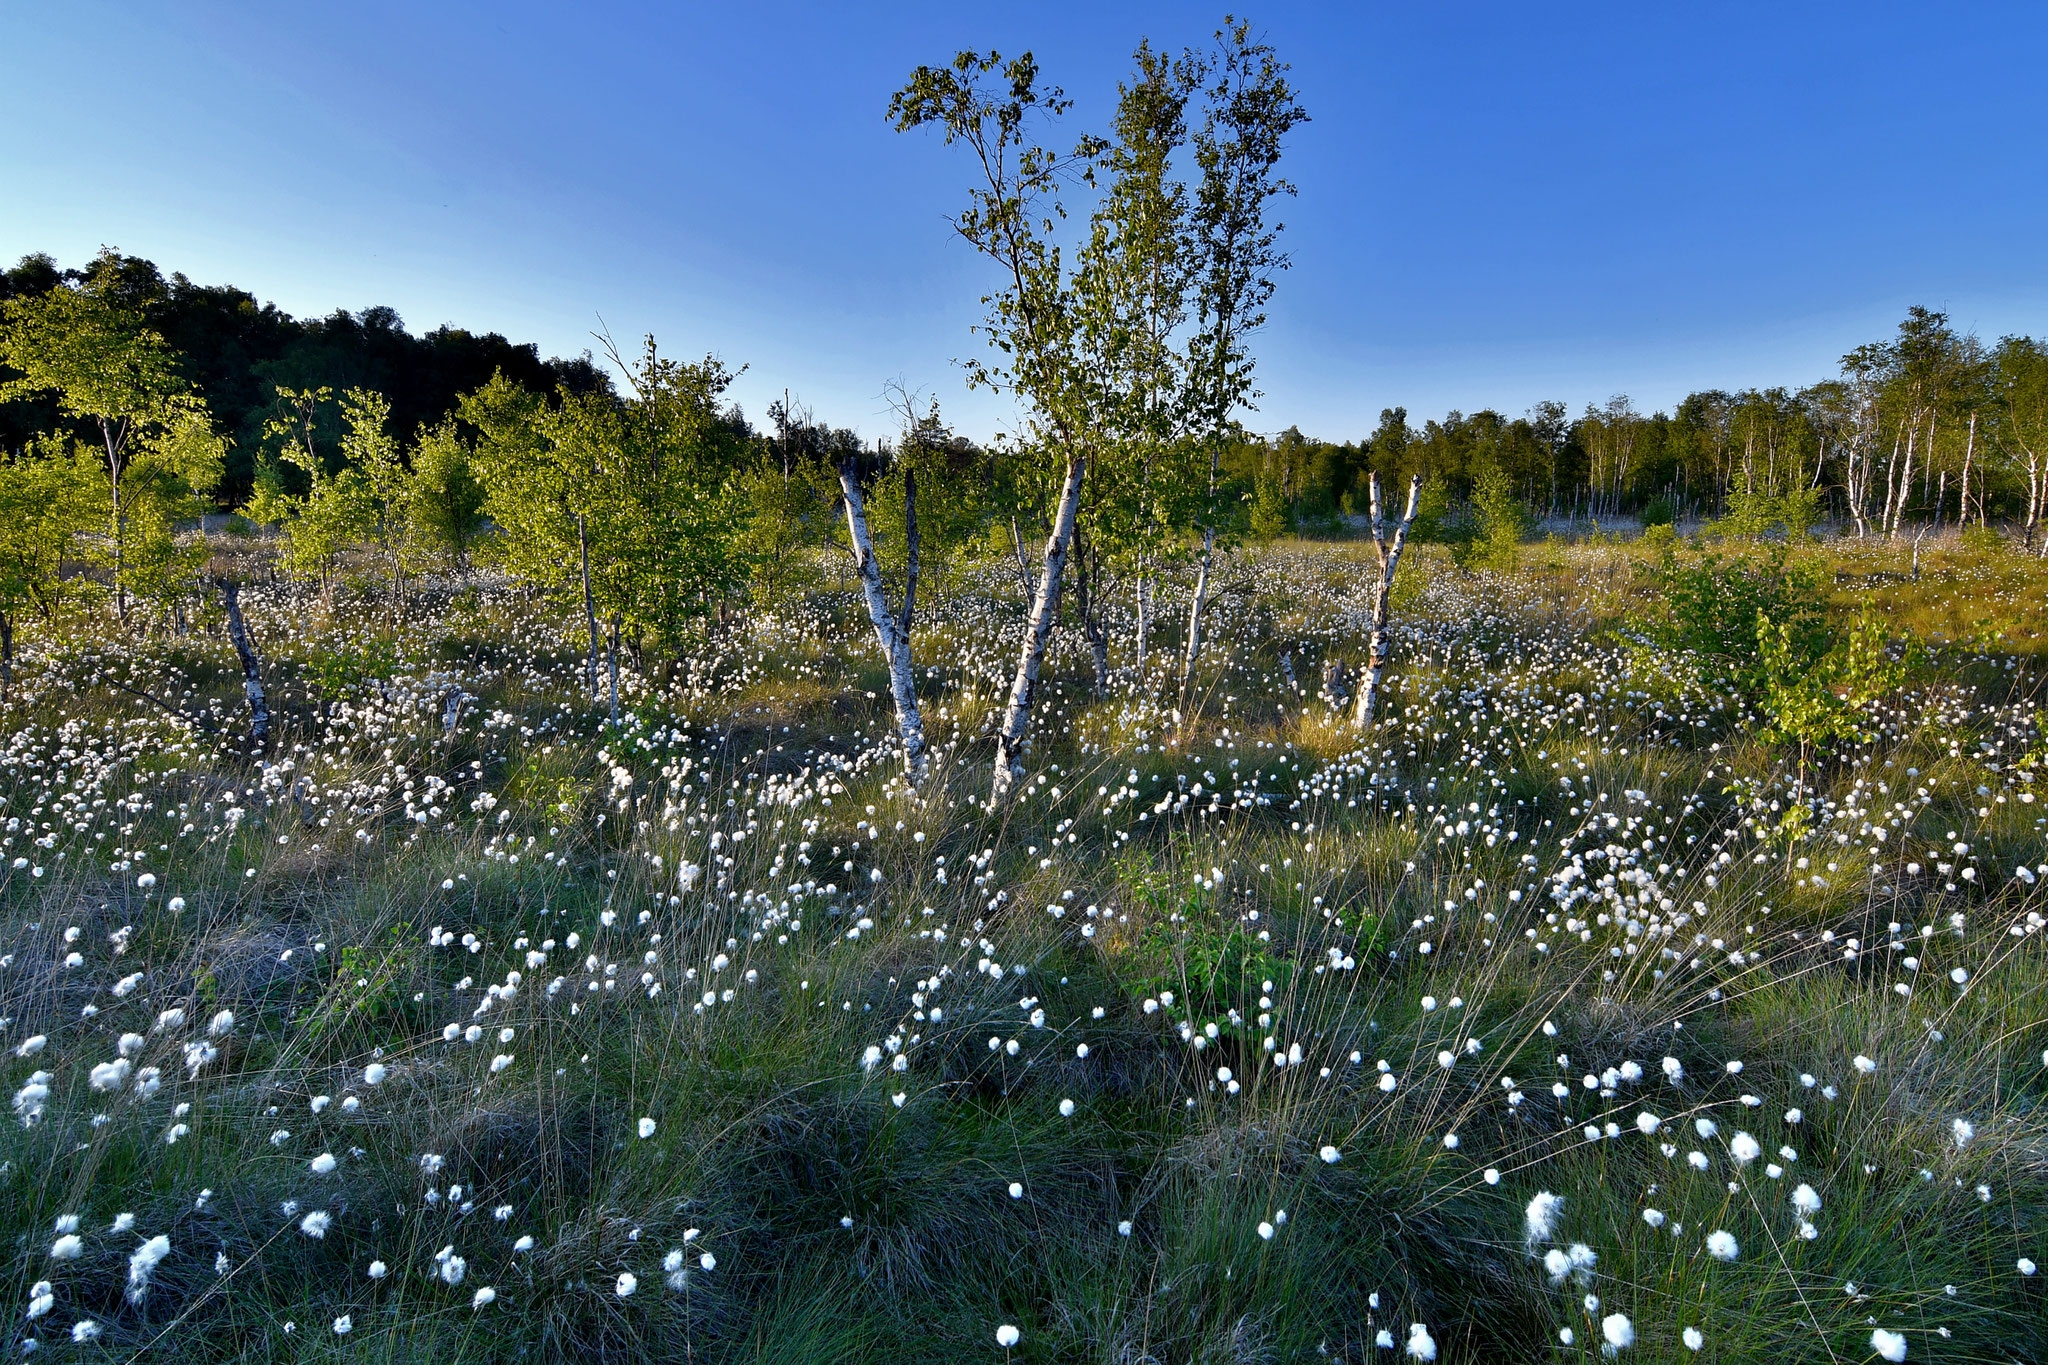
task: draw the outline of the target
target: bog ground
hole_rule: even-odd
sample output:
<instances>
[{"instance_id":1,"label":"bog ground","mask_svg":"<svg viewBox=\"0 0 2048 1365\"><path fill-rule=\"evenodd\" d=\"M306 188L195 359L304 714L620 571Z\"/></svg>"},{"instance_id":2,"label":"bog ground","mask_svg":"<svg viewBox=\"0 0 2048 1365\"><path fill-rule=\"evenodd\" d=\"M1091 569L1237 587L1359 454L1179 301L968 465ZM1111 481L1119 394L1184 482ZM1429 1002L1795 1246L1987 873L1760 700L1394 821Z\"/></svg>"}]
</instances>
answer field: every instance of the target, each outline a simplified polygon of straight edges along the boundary
<instances>
[{"instance_id":1,"label":"bog ground","mask_svg":"<svg viewBox=\"0 0 2048 1365\"><path fill-rule=\"evenodd\" d=\"M241 596L278 719L268 754L247 756L241 670L216 620L116 639L104 609L84 610L23 641L7 737L0 1024L12 1111L0 1147L9 1350L54 1359L1225 1361L1453 1359L2038 1360L2048 1353L2048 1015L2042 715L2045 586L2039 563L1999 549L1877 545L1748 552L1749 579L1692 548L1550 542L1509 573L1465 573L1436 546L1410 551L1381 721L1363 733L1320 690L1329 660L1359 661L1367 572L1359 545L1287 543L1232 558L1205 660L1184 694L1162 640L1147 674L1128 665L1134 619L1118 620L1113 685L1098 696L1087 641L1056 634L1019 794L989 806L990 733L1023 623L1010 565L979 564L930 599L917 662L935 770L921 795L904 786L883 670L850 579L824 559L780 607L730 621L674 666L623 667L620 726L589 688L578 620L489 578L427 585L403 609L366 592L250 587ZM1785 720L1657 640L1687 582L1764 582L1804 565L1828 576L1833 639L1872 606L1889 625L1886 692L1843 743L1798 745Z\"/></svg>"}]
</instances>

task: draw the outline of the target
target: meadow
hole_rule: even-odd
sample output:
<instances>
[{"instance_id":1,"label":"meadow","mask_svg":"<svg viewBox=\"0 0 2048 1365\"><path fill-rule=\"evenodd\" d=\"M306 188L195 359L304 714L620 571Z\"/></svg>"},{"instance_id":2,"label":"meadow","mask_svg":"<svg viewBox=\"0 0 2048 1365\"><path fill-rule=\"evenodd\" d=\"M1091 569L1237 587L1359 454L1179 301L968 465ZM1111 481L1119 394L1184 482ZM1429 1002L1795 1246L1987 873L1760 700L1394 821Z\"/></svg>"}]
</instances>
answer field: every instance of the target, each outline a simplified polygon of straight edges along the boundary
<instances>
[{"instance_id":1,"label":"meadow","mask_svg":"<svg viewBox=\"0 0 2048 1365\"><path fill-rule=\"evenodd\" d=\"M920 790L904 780L885 669L842 554L809 560L782 591L664 660L621 659L619 722L592 683L577 606L488 573L423 580L398 604L366 573L328 594L275 576L268 541L216 537L213 575L236 577L275 719L266 751L249 752L241 671L213 604L127 627L85 598L19 638L0 766L0 1247L9 1355L67 1360L1146 1362L2048 1360L2048 719L2048 565L1995 543L1834 541L1770 552L1553 537L1479 572L1415 545L1395 587L1392 663L1375 725L1353 726L1335 661L1357 672L1373 571L1362 543L1282 540L1220 556L1206 650L1184 686L1168 579L1143 669L1131 601L1106 604L1114 669L1104 691L1080 631L1054 633L1015 791L989 800L991 740L1025 625L1012 563L970 557L923 591L915 663L933 770ZM1801 705L1712 669L1668 627L1689 583L1795 566L1826 640L1864 639L1859 692L1827 675Z\"/></svg>"}]
</instances>

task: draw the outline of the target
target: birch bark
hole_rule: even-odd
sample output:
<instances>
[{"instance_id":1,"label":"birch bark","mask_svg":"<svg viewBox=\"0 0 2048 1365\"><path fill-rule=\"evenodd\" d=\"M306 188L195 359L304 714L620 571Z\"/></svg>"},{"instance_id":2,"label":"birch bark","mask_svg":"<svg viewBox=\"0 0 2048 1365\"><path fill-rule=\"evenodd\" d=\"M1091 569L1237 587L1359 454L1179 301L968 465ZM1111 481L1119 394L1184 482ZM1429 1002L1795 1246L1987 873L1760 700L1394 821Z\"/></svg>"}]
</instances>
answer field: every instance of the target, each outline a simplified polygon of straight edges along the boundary
<instances>
[{"instance_id":1,"label":"birch bark","mask_svg":"<svg viewBox=\"0 0 2048 1365\"><path fill-rule=\"evenodd\" d=\"M913 788L921 788L929 772L928 751L914 685L914 666L909 642L913 615L917 563L914 480L906 483L907 542L910 552L903 611L899 616L890 609L873 545L864 499L852 461L841 462L838 470L856 571L870 619L890 675L890 687L903 754L905 774Z\"/></svg>"},{"instance_id":2,"label":"birch bark","mask_svg":"<svg viewBox=\"0 0 2048 1365\"><path fill-rule=\"evenodd\" d=\"M1423 479L1419 473L1412 476L1404 512L1390 539L1386 536L1378 477L1376 473L1369 476L1371 533L1378 563L1370 624L1368 662L1358 691L1354 723L1360 729L1369 727L1374 719L1378 695L1389 652L1389 616L1391 591L1405 543L1417 513Z\"/></svg>"}]
</instances>

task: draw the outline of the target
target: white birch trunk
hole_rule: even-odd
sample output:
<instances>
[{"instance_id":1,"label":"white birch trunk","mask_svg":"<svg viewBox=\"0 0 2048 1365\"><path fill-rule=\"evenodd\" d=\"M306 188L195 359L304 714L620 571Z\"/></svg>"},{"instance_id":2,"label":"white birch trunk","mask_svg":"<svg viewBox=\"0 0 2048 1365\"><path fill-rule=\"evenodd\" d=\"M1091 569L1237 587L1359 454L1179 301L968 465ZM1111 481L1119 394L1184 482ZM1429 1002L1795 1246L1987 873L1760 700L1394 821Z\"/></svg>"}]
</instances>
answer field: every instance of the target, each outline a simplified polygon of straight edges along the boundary
<instances>
[{"instance_id":1,"label":"white birch trunk","mask_svg":"<svg viewBox=\"0 0 2048 1365\"><path fill-rule=\"evenodd\" d=\"M1906 504L1910 496L1910 482L1913 470L1917 436L1917 415L1908 433L1902 473L1891 501L1888 535L1895 540L1900 529Z\"/></svg>"},{"instance_id":2,"label":"white birch trunk","mask_svg":"<svg viewBox=\"0 0 2048 1365\"><path fill-rule=\"evenodd\" d=\"M914 588L907 590L903 617L899 620L889 607L873 545L862 493L851 462L840 464L839 475L858 580L887 667L907 779L913 788L921 787L929 771L928 751L914 684L914 668L909 640Z\"/></svg>"},{"instance_id":3,"label":"white birch trunk","mask_svg":"<svg viewBox=\"0 0 2048 1365\"><path fill-rule=\"evenodd\" d=\"M1388 624L1391 590L1409 531L1416 516L1423 479L1419 473L1412 476L1404 512L1390 540L1385 533L1379 484L1376 473L1369 475L1371 533L1379 568L1374 588L1368 662L1360 682L1354 718L1356 728L1365 729L1373 723L1379 691L1389 652Z\"/></svg>"},{"instance_id":4,"label":"white birch trunk","mask_svg":"<svg viewBox=\"0 0 2048 1365\"><path fill-rule=\"evenodd\" d=\"M1017 757L1029 725L1030 712L1047 642L1057 618L1064 565L1072 541L1087 462L1085 454L1070 457L1020 655L1018 667L998 736L992 787L992 801L1005 797L1021 768Z\"/></svg>"},{"instance_id":5,"label":"white birch trunk","mask_svg":"<svg viewBox=\"0 0 2048 1365\"><path fill-rule=\"evenodd\" d=\"M1965 457L1962 470L1958 526L1966 526L1969 522L1971 477L1974 459L1974 446L1978 414L1971 411ZM1983 520L1980 498L1980 522Z\"/></svg>"}]
</instances>

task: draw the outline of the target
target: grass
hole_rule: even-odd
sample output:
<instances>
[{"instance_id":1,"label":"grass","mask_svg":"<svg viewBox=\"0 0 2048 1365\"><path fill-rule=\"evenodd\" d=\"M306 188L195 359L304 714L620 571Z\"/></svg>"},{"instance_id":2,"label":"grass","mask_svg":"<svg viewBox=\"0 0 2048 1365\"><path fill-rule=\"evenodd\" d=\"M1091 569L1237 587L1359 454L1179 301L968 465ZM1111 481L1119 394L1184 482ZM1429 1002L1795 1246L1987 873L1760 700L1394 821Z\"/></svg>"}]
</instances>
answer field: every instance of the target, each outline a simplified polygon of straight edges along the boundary
<instances>
[{"instance_id":1,"label":"grass","mask_svg":"<svg viewBox=\"0 0 2048 1365\"><path fill-rule=\"evenodd\" d=\"M234 753L239 678L216 625L119 640L86 608L25 639L1 790L0 1043L15 1112L0 1150L10 1348L81 1359L1366 1361L1398 1356L1422 1323L1444 1359L1588 1359L1624 1313L1631 1360L1868 1360L1875 1326L1906 1334L1913 1359L2048 1360L2044 1280L2021 1265L2048 1259L2048 868L2041 780L2040 563L1965 547L1860 545L1805 547L1833 571L1838 616L1870 603L1933 647L1864 743L1803 767L1761 739L1759 714L1631 638L1654 601L1647 552L1629 545L1536 545L1515 571L1472 577L1428 546L1406 561L1385 720L1365 735L1316 696L1325 660L1360 657L1359 547L1299 543L1238 557L1194 686L1179 689L1169 599L1141 675L1120 629L1114 692L1096 697L1079 633L1055 642L1020 795L987 808L988 731L1018 629L1001 564L928 601L917 647L936 777L915 795L897 777L884 677L848 593L819 582L666 663L626 669L619 731L588 689L573 622L503 583L422 591L395 630L382 602L246 592L283 733L261 764ZM172 1248L131 1302L129 1255L158 1233ZM1541 1191L1565 1201L1548 1238L1525 1238L1524 1207ZM77 1217L81 1255L51 1259L60 1219ZM181 724L111 677L207 721ZM1554 1284L1543 1254L1590 1253ZM125 1075L94 1088L131 1033Z\"/></svg>"}]
</instances>

